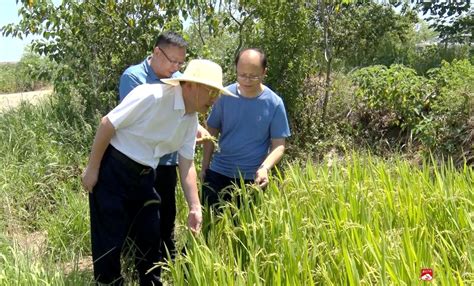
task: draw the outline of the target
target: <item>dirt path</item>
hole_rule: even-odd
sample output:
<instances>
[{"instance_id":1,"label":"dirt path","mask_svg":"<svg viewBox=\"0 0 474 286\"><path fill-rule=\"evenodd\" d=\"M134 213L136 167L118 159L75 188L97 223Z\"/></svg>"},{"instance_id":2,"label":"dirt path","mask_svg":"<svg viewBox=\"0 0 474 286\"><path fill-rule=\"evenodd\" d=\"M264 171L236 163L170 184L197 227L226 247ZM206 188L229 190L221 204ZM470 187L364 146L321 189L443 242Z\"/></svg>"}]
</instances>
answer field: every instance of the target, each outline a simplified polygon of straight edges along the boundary
<instances>
[{"instance_id":1,"label":"dirt path","mask_svg":"<svg viewBox=\"0 0 474 286\"><path fill-rule=\"evenodd\" d=\"M51 89L43 90L27 92L16 93L8 94L0 94L0 112L13 108L17 107L23 101L27 101L33 104L37 104L40 100L44 99L47 95L52 93Z\"/></svg>"}]
</instances>

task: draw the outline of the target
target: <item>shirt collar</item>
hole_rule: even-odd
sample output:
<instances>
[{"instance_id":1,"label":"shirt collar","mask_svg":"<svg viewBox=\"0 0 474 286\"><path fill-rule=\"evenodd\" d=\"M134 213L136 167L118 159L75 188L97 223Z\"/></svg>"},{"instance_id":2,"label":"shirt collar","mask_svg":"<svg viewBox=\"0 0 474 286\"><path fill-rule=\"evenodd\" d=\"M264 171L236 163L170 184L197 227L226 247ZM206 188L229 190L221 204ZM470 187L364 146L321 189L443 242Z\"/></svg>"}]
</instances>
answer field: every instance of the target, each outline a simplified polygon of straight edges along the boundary
<instances>
[{"instance_id":1,"label":"shirt collar","mask_svg":"<svg viewBox=\"0 0 474 286\"><path fill-rule=\"evenodd\" d=\"M153 56L149 56L145 59L144 64L144 68L148 78L149 77L154 81L152 82L157 82L162 83L160 79L153 70L150 64L151 58Z\"/></svg>"}]
</instances>

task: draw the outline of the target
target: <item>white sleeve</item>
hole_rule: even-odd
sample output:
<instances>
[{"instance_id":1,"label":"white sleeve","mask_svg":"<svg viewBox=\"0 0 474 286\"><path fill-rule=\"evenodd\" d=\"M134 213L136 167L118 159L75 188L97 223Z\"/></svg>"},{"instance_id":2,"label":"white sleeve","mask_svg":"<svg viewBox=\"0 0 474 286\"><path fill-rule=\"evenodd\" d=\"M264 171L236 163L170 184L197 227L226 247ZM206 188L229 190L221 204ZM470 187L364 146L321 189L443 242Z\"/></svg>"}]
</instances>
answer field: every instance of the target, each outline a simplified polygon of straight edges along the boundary
<instances>
[{"instance_id":1,"label":"white sleeve","mask_svg":"<svg viewBox=\"0 0 474 286\"><path fill-rule=\"evenodd\" d=\"M178 153L182 156L187 159L192 160L194 159L195 148L196 142L196 138L198 123L198 118L196 113L196 115L192 120L194 121L190 124L189 124L185 139L183 144L179 150L178 149Z\"/></svg>"},{"instance_id":2,"label":"white sleeve","mask_svg":"<svg viewBox=\"0 0 474 286\"><path fill-rule=\"evenodd\" d=\"M116 130L122 128L132 125L138 121L142 115L146 113L148 109L152 107L157 99L149 85L145 84L136 87L124 98L122 102L106 115Z\"/></svg>"}]
</instances>

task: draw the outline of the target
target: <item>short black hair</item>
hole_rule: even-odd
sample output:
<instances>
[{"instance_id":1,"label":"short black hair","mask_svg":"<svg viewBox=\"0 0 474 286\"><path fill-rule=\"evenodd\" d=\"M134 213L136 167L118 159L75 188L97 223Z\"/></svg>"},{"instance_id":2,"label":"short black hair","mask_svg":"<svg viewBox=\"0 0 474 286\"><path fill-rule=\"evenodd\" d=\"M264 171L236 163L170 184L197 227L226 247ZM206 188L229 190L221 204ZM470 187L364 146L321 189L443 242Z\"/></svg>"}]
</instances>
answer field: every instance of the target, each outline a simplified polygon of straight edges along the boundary
<instances>
[{"instance_id":1,"label":"short black hair","mask_svg":"<svg viewBox=\"0 0 474 286\"><path fill-rule=\"evenodd\" d=\"M262 65L263 69L266 69L267 65L267 59L265 54L262 49L256 48L246 48L241 50L240 50L238 54L236 56L234 62L237 67L237 65L239 60L242 53L249 50L252 50L257 52L260 53L261 57L261 67Z\"/></svg>"},{"instance_id":2,"label":"short black hair","mask_svg":"<svg viewBox=\"0 0 474 286\"><path fill-rule=\"evenodd\" d=\"M157 39L156 40L154 47L164 47L170 45L176 46L182 48L187 48L188 44L181 35L173 31L166 31L159 35Z\"/></svg>"}]
</instances>

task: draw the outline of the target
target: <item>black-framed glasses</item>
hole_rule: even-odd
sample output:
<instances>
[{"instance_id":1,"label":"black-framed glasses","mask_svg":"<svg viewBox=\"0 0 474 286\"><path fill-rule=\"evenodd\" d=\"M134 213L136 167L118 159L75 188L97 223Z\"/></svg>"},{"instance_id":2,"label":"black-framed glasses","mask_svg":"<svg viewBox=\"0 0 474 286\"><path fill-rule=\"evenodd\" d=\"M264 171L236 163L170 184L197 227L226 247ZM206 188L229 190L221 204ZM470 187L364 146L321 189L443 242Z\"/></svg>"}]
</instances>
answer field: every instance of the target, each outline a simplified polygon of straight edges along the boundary
<instances>
[{"instance_id":1,"label":"black-framed glasses","mask_svg":"<svg viewBox=\"0 0 474 286\"><path fill-rule=\"evenodd\" d=\"M171 59L170 58L162 48L158 47L158 49L162 52L165 57L170 63L174 65L178 65L179 67L183 67L185 64L185 62L176 61Z\"/></svg>"},{"instance_id":2,"label":"black-framed glasses","mask_svg":"<svg viewBox=\"0 0 474 286\"><path fill-rule=\"evenodd\" d=\"M258 81L259 81L263 78L260 76L256 76L241 74L237 74L237 78L240 80L244 80L255 81L253 82Z\"/></svg>"}]
</instances>

